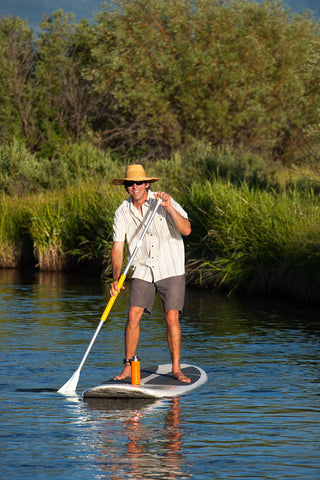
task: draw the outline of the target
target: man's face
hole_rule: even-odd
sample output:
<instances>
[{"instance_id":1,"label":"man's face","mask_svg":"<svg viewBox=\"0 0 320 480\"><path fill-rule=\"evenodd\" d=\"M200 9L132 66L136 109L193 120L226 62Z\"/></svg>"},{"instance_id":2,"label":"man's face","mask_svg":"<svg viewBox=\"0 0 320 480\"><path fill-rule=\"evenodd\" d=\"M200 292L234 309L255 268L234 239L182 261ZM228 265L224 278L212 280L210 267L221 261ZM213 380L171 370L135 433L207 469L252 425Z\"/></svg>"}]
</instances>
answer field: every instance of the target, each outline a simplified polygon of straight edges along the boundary
<instances>
[{"instance_id":1,"label":"man's face","mask_svg":"<svg viewBox=\"0 0 320 480\"><path fill-rule=\"evenodd\" d=\"M134 201L139 202L146 199L148 194L147 190L149 186L149 182L142 182L136 181L138 182L126 182L125 185L128 192L131 196L133 200Z\"/></svg>"}]
</instances>

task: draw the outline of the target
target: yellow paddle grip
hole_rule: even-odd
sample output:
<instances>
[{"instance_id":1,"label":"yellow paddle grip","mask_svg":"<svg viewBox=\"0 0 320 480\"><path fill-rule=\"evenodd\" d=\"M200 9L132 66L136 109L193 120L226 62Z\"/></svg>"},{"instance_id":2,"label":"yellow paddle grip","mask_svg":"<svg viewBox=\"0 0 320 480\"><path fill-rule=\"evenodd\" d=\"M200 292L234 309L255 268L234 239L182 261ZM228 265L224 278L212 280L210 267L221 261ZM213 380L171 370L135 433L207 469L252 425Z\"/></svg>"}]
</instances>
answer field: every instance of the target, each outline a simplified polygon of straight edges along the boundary
<instances>
[{"instance_id":1,"label":"yellow paddle grip","mask_svg":"<svg viewBox=\"0 0 320 480\"><path fill-rule=\"evenodd\" d=\"M118 291L116 291L114 296L111 296L107 305L101 317L101 321L103 321L104 322L107 318L116 299L119 293ZM122 274L117 284L117 286L119 290L120 291L123 285L126 278L126 275Z\"/></svg>"}]
</instances>

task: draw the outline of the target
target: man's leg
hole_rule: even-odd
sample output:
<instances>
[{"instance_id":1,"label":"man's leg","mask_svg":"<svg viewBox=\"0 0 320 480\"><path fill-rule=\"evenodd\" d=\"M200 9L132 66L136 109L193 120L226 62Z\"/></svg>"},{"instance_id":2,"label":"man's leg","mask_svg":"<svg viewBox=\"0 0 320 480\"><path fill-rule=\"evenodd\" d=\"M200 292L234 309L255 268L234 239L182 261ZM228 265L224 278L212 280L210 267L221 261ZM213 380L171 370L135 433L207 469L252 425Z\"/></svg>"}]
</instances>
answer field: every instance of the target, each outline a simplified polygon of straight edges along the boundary
<instances>
[{"instance_id":1,"label":"man's leg","mask_svg":"<svg viewBox=\"0 0 320 480\"><path fill-rule=\"evenodd\" d=\"M140 332L140 320L145 309L138 307L130 307L125 332L125 359L131 359L136 353L137 347L139 342ZM131 377L131 363L126 363L122 372L118 375L114 377L114 380L121 380L128 377Z\"/></svg>"},{"instance_id":2,"label":"man's leg","mask_svg":"<svg viewBox=\"0 0 320 480\"><path fill-rule=\"evenodd\" d=\"M180 364L181 346L181 331L179 318L179 314L178 310L165 310L165 316L167 324L167 335L169 347L171 355L172 363L172 369L174 377L178 380L188 383L190 383L190 379L183 374L181 370Z\"/></svg>"}]
</instances>

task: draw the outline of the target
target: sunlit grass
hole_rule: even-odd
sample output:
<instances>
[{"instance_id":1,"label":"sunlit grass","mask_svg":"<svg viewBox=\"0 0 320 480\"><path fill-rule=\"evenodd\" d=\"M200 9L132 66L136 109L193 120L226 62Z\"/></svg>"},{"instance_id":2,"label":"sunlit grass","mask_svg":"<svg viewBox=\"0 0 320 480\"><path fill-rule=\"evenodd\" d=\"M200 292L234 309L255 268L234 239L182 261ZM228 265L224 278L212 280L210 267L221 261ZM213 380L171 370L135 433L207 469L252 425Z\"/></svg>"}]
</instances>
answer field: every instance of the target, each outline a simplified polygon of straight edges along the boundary
<instances>
[{"instance_id":1,"label":"sunlit grass","mask_svg":"<svg viewBox=\"0 0 320 480\"><path fill-rule=\"evenodd\" d=\"M209 149L199 153L192 164L180 155L158 163L159 168L146 164L149 175L158 175L162 179L150 187L154 190L162 189L172 193L188 212L192 223L192 235L186 238L187 278L189 284L229 292L252 292L295 295L313 299L317 297L320 286L318 275L320 264L320 207L318 195L309 183L289 182L282 186L278 183L266 183L264 188L256 185L257 176L254 171L247 170L248 178L234 182L218 175L217 169L210 170L213 164L213 151ZM127 193L123 187L114 187L108 182L93 178L89 181L78 181L62 189L29 194L22 196L3 195L0 200L1 221L0 226L0 267L16 267L27 261L40 270L55 271L78 268L95 270L108 276L111 272L110 253L112 242L112 227L114 212ZM230 162L227 172L233 177L236 171ZM118 169L124 172L124 165Z\"/></svg>"},{"instance_id":2,"label":"sunlit grass","mask_svg":"<svg viewBox=\"0 0 320 480\"><path fill-rule=\"evenodd\" d=\"M230 291L251 291L289 293L296 289L304 292L306 296L315 294L320 284L317 273L320 267L320 207L318 199L310 193L307 197L295 191L276 194L269 192L252 189L246 184L236 188L228 182L220 182L215 183L193 184L189 191L188 206L193 223L193 233L189 243L188 260L188 269L189 281L208 287L214 287Z\"/></svg>"},{"instance_id":3,"label":"sunlit grass","mask_svg":"<svg viewBox=\"0 0 320 480\"><path fill-rule=\"evenodd\" d=\"M30 234L33 242L35 258L36 256L40 270L57 271L73 267L82 263L109 264L109 253L112 243L112 226L114 212L122 198L121 193L115 189L106 189L106 185L96 182L84 182L47 195L43 194L34 197L33 202L29 201L30 225Z\"/></svg>"},{"instance_id":4,"label":"sunlit grass","mask_svg":"<svg viewBox=\"0 0 320 480\"><path fill-rule=\"evenodd\" d=\"M11 268L18 267L23 263L25 254L30 254L30 252L26 252L29 243L29 239L26 226L28 217L28 213L26 209L25 204L19 197L8 197L5 195L1 195L0 200L0 267Z\"/></svg>"},{"instance_id":5,"label":"sunlit grass","mask_svg":"<svg viewBox=\"0 0 320 480\"><path fill-rule=\"evenodd\" d=\"M62 271L66 265L66 252L63 243L64 232L66 229L67 213L64 207L62 198L56 195L48 196L42 195L30 208L30 232L33 242L35 256L38 261L38 265L41 270L48 271Z\"/></svg>"}]
</instances>

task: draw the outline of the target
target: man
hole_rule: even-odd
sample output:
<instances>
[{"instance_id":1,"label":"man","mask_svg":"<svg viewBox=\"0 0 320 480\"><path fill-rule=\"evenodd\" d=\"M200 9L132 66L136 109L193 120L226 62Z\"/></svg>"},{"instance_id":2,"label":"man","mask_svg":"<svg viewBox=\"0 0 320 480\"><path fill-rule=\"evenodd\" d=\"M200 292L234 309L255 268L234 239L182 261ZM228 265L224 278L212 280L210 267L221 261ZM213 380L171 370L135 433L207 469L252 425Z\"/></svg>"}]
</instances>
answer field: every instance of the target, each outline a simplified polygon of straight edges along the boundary
<instances>
[{"instance_id":1,"label":"man","mask_svg":"<svg viewBox=\"0 0 320 480\"><path fill-rule=\"evenodd\" d=\"M116 211L114 216L113 231L113 245L111 253L113 276L113 281L110 287L110 294L114 295L118 291L117 283L120 278L123 260L124 242L126 241L131 255L143 230L143 220L150 215L154 209L158 199L163 200L133 261L133 270L129 300L129 311L125 334L125 355L123 371L113 379L120 380L131 376L131 366L130 361L136 353L140 334L140 320L143 313L151 313L156 292L159 293L163 305L167 327L167 336L172 362L172 371L175 378L181 381L189 383L190 379L183 374L180 367L181 333L179 314L183 309L185 289L185 269L184 246L182 235L188 235L192 232L187 214L178 203L173 200L170 195L162 191L155 193L149 190L149 185L160 179L155 177L147 177L143 165L132 165L127 167L125 177L113 180L113 185L124 185L130 197L124 201Z\"/></svg>"}]
</instances>

